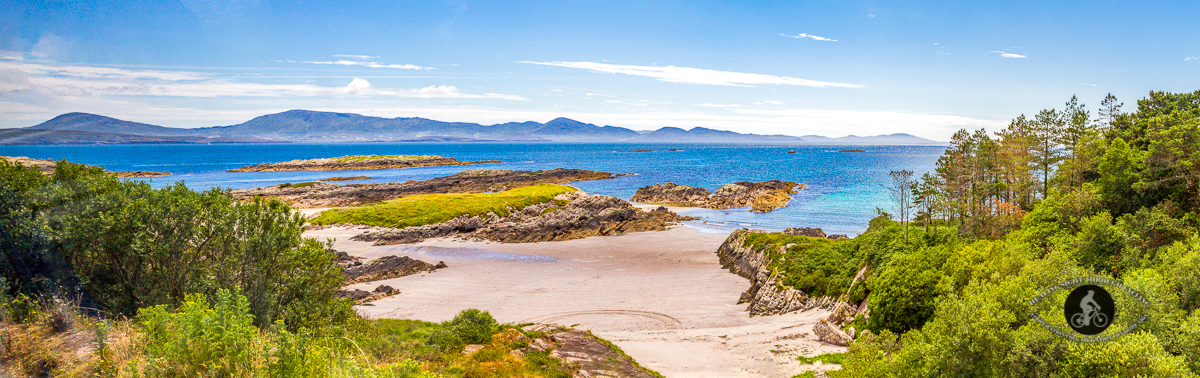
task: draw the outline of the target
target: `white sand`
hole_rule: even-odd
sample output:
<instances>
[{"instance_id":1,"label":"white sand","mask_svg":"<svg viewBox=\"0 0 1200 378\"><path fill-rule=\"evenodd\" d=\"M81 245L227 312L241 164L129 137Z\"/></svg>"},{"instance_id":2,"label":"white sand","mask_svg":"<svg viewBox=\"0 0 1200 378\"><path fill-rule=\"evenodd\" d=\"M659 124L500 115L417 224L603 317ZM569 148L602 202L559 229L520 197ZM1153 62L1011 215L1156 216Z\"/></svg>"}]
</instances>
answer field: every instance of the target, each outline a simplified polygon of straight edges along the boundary
<instances>
[{"instance_id":1,"label":"white sand","mask_svg":"<svg viewBox=\"0 0 1200 378\"><path fill-rule=\"evenodd\" d=\"M828 313L821 311L752 318L736 301L749 285L748 281L721 268L715 252L727 235L699 232L687 226L664 232L650 232L558 242L511 244L454 241L441 238L416 244L373 247L368 243L349 241L349 237L366 229L333 228L306 232L307 237L336 238L335 249L371 259L388 255L408 256L432 263L443 260L450 267L433 273L354 285L367 291L383 283L399 289L402 294L358 308L364 316L445 321L466 307L487 310L501 322L545 322L589 329L620 347L641 364L668 377L731 377L752 376L789 377L802 371L820 367L799 364L793 357L846 350L816 341L811 324Z\"/></svg>"}]
</instances>

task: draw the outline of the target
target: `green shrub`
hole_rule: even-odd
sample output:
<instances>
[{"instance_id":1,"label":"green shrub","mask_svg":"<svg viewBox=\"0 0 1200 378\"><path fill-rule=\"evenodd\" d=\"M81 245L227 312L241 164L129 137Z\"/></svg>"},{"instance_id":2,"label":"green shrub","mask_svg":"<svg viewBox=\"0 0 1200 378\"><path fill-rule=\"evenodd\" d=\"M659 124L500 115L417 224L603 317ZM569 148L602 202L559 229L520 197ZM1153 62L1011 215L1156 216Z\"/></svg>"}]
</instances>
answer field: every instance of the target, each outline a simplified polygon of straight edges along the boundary
<instances>
[{"instance_id":1,"label":"green shrub","mask_svg":"<svg viewBox=\"0 0 1200 378\"><path fill-rule=\"evenodd\" d=\"M482 311L475 309L466 309L457 314L452 320L448 321L443 324L447 328L452 329L455 335L466 344L485 344L490 342L493 335L500 331L499 325L493 317L486 311Z\"/></svg>"}]
</instances>

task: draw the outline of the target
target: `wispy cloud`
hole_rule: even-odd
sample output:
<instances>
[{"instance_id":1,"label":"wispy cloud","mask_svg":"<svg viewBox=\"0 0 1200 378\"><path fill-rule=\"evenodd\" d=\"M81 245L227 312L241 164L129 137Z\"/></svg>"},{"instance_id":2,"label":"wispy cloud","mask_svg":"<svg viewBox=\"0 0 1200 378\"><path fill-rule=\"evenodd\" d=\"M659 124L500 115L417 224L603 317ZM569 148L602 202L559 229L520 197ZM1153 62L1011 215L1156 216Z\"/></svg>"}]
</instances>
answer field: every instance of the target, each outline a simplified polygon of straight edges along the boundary
<instances>
[{"instance_id":1,"label":"wispy cloud","mask_svg":"<svg viewBox=\"0 0 1200 378\"><path fill-rule=\"evenodd\" d=\"M1002 57L1007 58L1028 58L1026 57L1028 56L1019 54L1006 52L1007 51L989 51L989 53L994 53L998 54Z\"/></svg>"},{"instance_id":2,"label":"wispy cloud","mask_svg":"<svg viewBox=\"0 0 1200 378\"><path fill-rule=\"evenodd\" d=\"M1099 85L1097 84L1087 83L1079 82L1080 85L1095 87Z\"/></svg>"},{"instance_id":3,"label":"wispy cloud","mask_svg":"<svg viewBox=\"0 0 1200 378\"><path fill-rule=\"evenodd\" d=\"M641 103L632 103L619 100L607 100L604 102L610 103L626 105L632 106L643 107L647 107L648 105L649 104Z\"/></svg>"},{"instance_id":4,"label":"wispy cloud","mask_svg":"<svg viewBox=\"0 0 1200 378\"><path fill-rule=\"evenodd\" d=\"M767 101L763 101L763 103L774 105L787 105L786 103L778 101L774 101L768 100Z\"/></svg>"},{"instance_id":5,"label":"wispy cloud","mask_svg":"<svg viewBox=\"0 0 1200 378\"><path fill-rule=\"evenodd\" d=\"M22 52L12 51L6 51L0 50L0 60L23 60L24 58Z\"/></svg>"},{"instance_id":6,"label":"wispy cloud","mask_svg":"<svg viewBox=\"0 0 1200 378\"><path fill-rule=\"evenodd\" d=\"M1185 57L1184 60L1187 61L1193 61L1200 60L1200 57Z\"/></svg>"},{"instance_id":7,"label":"wispy cloud","mask_svg":"<svg viewBox=\"0 0 1200 378\"><path fill-rule=\"evenodd\" d=\"M796 35L791 35L780 33L781 36L797 39L810 39L818 41L827 41L836 42L837 40L819 36L809 34L805 33L801 33Z\"/></svg>"},{"instance_id":8,"label":"wispy cloud","mask_svg":"<svg viewBox=\"0 0 1200 378\"><path fill-rule=\"evenodd\" d=\"M332 55L335 57L352 59L359 60L370 60L379 58L378 56L358 55Z\"/></svg>"},{"instance_id":9,"label":"wispy cloud","mask_svg":"<svg viewBox=\"0 0 1200 378\"><path fill-rule=\"evenodd\" d=\"M696 106L704 107L717 108L744 108L744 105L736 104L723 104L707 103L703 103Z\"/></svg>"},{"instance_id":10,"label":"wispy cloud","mask_svg":"<svg viewBox=\"0 0 1200 378\"><path fill-rule=\"evenodd\" d=\"M305 61L301 63L324 65L363 66L373 68L387 68L411 70L436 70L436 68L419 66L410 64L386 64L370 61L361 61L340 59L336 61Z\"/></svg>"},{"instance_id":11,"label":"wispy cloud","mask_svg":"<svg viewBox=\"0 0 1200 378\"><path fill-rule=\"evenodd\" d=\"M665 82L733 86L748 86L768 84L773 85L792 85L816 87L834 87L861 88L863 85L820 81L771 75L722 71L685 67L668 66L664 67L652 66L622 65L588 62L549 62L517 61L522 63L583 69L594 72L620 74L651 77Z\"/></svg>"}]
</instances>

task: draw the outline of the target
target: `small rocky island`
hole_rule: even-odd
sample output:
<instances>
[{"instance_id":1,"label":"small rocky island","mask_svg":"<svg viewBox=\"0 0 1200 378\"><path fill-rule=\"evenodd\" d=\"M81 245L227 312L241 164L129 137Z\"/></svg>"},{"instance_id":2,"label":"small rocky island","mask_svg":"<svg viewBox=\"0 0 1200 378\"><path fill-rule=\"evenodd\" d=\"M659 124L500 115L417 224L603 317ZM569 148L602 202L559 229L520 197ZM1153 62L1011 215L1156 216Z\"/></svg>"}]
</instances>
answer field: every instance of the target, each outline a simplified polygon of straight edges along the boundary
<instances>
[{"instance_id":1,"label":"small rocky island","mask_svg":"<svg viewBox=\"0 0 1200 378\"><path fill-rule=\"evenodd\" d=\"M450 166L479 164L500 163L501 161L492 160L480 161L459 161L453 158L433 155L351 155L342 157L287 161L285 162L260 164L228 170L228 172L264 172L287 171L328 171L408 168L430 166Z\"/></svg>"},{"instance_id":2,"label":"small rocky island","mask_svg":"<svg viewBox=\"0 0 1200 378\"><path fill-rule=\"evenodd\" d=\"M25 166L38 169L43 174L48 175L53 173L57 162L51 159L38 159L26 157L10 157L0 156L0 160L6 160L12 163L17 163ZM105 170L105 172L120 178L158 177L171 175L171 173L164 172L144 171L113 171Z\"/></svg>"},{"instance_id":3,"label":"small rocky island","mask_svg":"<svg viewBox=\"0 0 1200 378\"><path fill-rule=\"evenodd\" d=\"M760 182L740 182L724 185L715 192L710 192L706 189L671 183L660 184L639 188L630 201L659 205L695 207L714 209L725 209L750 206L752 212L764 213L787 206L792 194L797 193L797 189L805 189L806 185L793 182L777 180L771 180Z\"/></svg>"},{"instance_id":4,"label":"small rocky island","mask_svg":"<svg viewBox=\"0 0 1200 378\"><path fill-rule=\"evenodd\" d=\"M542 184L563 184L574 182L616 178L625 175L606 172L558 168L549 170L535 171L492 169L478 169L468 170L452 175L421 181L412 180L401 183L341 185L317 182L234 190L232 194L236 199L247 200L258 196L278 199L300 208L344 207L379 202L404 196L421 194L498 192L520 187Z\"/></svg>"}]
</instances>

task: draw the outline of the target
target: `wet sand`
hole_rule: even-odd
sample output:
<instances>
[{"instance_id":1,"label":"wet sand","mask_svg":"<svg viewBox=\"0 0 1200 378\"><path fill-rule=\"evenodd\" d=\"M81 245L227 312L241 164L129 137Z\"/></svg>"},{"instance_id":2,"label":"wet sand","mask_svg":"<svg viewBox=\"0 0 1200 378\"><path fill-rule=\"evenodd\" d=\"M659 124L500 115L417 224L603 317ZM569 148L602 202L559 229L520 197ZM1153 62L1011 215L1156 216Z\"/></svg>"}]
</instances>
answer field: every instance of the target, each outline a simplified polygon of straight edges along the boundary
<instances>
[{"instance_id":1,"label":"wet sand","mask_svg":"<svg viewBox=\"0 0 1200 378\"><path fill-rule=\"evenodd\" d=\"M443 260L450 267L433 273L352 285L367 291L383 283L399 289L402 294L358 308L367 317L445 321L466 307L486 310L503 323L555 323L590 330L620 347L641 364L668 377L692 377L791 376L815 366L799 364L793 357L840 351L846 349L818 342L812 334L812 324L828 314L826 310L753 318L736 301L749 285L748 281L721 268L715 252L728 235L701 232L685 225L663 232L648 232L555 242L508 244L435 239L416 244L372 247L369 243L350 241L349 237L368 228L336 228L308 231L305 236L336 239L335 249L371 259L388 255L408 256L432 263Z\"/></svg>"}]
</instances>

